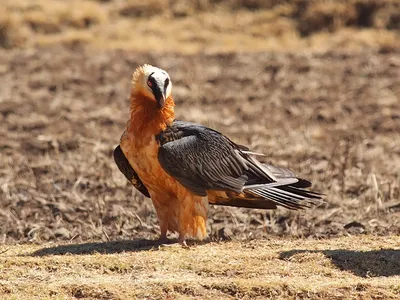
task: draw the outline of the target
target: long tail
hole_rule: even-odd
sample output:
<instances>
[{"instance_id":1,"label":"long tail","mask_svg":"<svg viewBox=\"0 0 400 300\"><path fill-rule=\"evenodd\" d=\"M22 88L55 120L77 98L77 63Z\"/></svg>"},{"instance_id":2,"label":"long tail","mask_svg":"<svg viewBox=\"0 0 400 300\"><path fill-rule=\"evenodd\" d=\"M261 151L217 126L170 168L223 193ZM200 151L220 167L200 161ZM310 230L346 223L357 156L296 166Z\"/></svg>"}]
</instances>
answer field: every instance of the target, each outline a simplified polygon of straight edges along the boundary
<instances>
[{"instance_id":1,"label":"long tail","mask_svg":"<svg viewBox=\"0 0 400 300\"><path fill-rule=\"evenodd\" d=\"M269 209L274 209L280 206L293 210L308 208L312 206L321 204L325 201L322 200L322 194L303 189L311 185L308 181L299 179L295 180L291 178L289 179L284 179L277 182L266 184L257 184L245 186L243 192L239 194L233 193L218 192L209 194L209 200L210 204L248 208Z\"/></svg>"},{"instance_id":2,"label":"long tail","mask_svg":"<svg viewBox=\"0 0 400 300\"><path fill-rule=\"evenodd\" d=\"M322 194L306 190L302 188L296 186L296 183L294 184L279 185L279 183L274 184L270 184L262 185L251 187L245 187L245 193L249 193L256 196L260 197L265 200L269 200L277 205L282 206L289 209L301 209L306 208L323 203L322 198Z\"/></svg>"},{"instance_id":3,"label":"long tail","mask_svg":"<svg viewBox=\"0 0 400 300\"><path fill-rule=\"evenodd\" d=\"M243 149L237 153L242 156L248 168L245 174L248 178L243 188L242 193L239 194L231 192L213 192L209 193L208 197L211 204L249 208L269 209L273 209L279 206L294 210L308 208L312 206L324 203L322 199L323 194L307 190L311 185L309 181L298 177L290 170L286 168L278 167L258 161L257 157L264 155Z\"/></svg>"}]
</instances>

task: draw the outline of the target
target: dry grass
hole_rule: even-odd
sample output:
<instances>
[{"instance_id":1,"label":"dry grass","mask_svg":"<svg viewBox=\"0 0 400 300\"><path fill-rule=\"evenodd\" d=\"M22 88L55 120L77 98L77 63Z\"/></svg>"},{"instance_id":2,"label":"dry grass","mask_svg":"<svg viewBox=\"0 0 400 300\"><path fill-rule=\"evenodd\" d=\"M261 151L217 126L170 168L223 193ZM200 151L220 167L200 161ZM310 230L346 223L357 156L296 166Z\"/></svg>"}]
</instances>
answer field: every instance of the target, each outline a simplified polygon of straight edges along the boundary
<instances>
[{"instance_id":1,"label":"dry grass","mask_svg":"<svg viewBox=\"0 0 400 300\"><path fill-rule=\"evenodd\" d=\"M381 238L365 236L323 240L276 239L253 241L212 243L200 245L194 245L189 249L184 249L177 245L149 248L151 242L139 241L89 244L37 245L0 246L0 296L4 299L18 299L38 297L42 299L122 299L143 298L162 299L189 298L206 299L210 298L229 299L235 298L304 299L398 299L400 295L400 250L399 237L389 237Z\"/></svg>"},{"instance_id":2,"label":"dry grass","mask_svg":"<svg viewBox=\"0 0 400 300\"><path fill-rule=\"evenodd\" d=\"M37 46L60 44L70 45L81 44L93 46L97 48L119 48L143 51L150 49L155 52L175 51L187 53L207 52L266 51L292 51L307 50L324 51L334 48L349 48L359 50L370 47L377 49L391 50L400 48L399 36L400 4L395 0L366 1L362 0L342 1L315 1L293 0L284 2L280 1L210 1L206 0L190 1L179 0L169 1L131 1L125 0L107 1L75 0L71 1L47 0L32 1L22 0L8 0L0 12L0 46L7 48Z\"/></svg>"}]
</instances>

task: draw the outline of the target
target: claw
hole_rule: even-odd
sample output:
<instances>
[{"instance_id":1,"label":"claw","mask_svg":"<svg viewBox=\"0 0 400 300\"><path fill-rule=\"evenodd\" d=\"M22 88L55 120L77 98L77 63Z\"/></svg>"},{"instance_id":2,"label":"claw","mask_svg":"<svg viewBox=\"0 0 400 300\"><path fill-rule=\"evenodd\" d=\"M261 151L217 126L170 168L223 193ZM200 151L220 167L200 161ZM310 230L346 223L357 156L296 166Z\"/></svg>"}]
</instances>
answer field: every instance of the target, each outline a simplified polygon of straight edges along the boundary
<instances>
[{"instance_id":1,"label":"claw","mask_svg":"<svg viewBox=\"0 0 400 300\"><path fill-rule=\"evenodd\" d=\"M183 248L187 248L188 249L189 247L186 242L186 238L185 240L184 236L179 236L178 241L178 242Z\"/></svg>"}]
</instances>

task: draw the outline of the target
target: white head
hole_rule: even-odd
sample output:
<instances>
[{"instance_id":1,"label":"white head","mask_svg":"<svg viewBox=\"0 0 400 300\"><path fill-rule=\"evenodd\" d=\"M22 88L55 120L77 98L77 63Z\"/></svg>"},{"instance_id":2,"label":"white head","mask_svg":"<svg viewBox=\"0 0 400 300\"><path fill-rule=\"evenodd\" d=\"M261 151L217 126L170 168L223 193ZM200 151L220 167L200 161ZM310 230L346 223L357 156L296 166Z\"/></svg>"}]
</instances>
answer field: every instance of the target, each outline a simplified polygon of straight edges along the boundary
<instances>
[{"instance_id":1,"label":"white head","mask_svg":"<svg viewBox=\"0 0 400 300\"><path fill-rule=\"evenodd\" d=\"M160 107L163 107L167 98L171 95L172 84L169 76L167 72L159 68L146 64L137 68L133 75L133 84L136 91L151 99L156 101Z\"/></svg>"}]
</instances>

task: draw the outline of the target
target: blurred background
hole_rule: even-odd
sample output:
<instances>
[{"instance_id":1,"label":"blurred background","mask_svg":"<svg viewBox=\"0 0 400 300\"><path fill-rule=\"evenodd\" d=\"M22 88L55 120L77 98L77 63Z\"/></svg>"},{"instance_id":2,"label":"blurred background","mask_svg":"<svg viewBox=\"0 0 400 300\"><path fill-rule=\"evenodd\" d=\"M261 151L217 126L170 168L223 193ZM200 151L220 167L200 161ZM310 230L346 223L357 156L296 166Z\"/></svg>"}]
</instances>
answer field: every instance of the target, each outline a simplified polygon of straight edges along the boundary
<instances>
[{"instance_id":1,"label":"blurred background","mask_svg":"<svg viewBox=\"0 0 400 300\"><path fill-rule=\"evenodd\" d=\"M192 1L176 0L147 1L107 0L60 1L54 0L2 0L0 13L0 243L17 242L74 241L158 238L157 218L150 200L139 195L118 170L112 158L112 151L118 143L129 116L130 75L139 64L150 63L168 71L171 77L178 118L211 126L239 142L267 155L266 162L289 168L314 183L314 189L326 194L326 204L306 211L296 212L284 210L268 211L215 207L210 209L209 232L213 239L242 239L278 236L324 237L359 234L400 235L400 2L396 0L345 1L265 0Z\"/></svg>"},{"instance_id":2,"label":"blurred background","mask_svg":"<svg viewBox=\"0 0 400 300\"><path fill-rule=\"evenodd\" d=\"M395 0L367 1L356 0L344 1L337 0L321 1L294 0L290 1L268 0L229 0L225 1L199 0L192 1L176 0L153 0L147 1L125 0L85 0L81 1L31 0L5 0L6 4L0 11L0 45L5 48L23 48L35 46L48 46L56 44L69 45L86 45L102 49L123 49L157 53L176 52L187 54L204 53L277 51L281 52L304 51L325 51L331 49L345 49L362 50L368 47L389 51L398 47L398 33L400 21L400 3Z\"/></svg>"}]
</instances>

